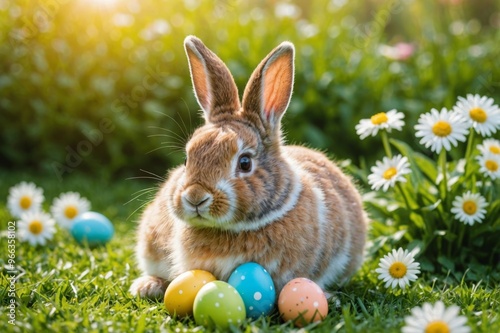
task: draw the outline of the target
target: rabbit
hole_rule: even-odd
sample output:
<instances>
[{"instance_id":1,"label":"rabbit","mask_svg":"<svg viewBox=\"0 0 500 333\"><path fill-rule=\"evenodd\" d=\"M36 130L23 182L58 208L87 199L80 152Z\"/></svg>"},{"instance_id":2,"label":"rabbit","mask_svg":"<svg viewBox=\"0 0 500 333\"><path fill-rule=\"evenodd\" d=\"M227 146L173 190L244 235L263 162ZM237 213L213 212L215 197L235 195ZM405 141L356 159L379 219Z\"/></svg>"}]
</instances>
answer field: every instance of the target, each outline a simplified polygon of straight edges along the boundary
<instances>
[{"instance_id":1,"label":"rabbit","mask_svg":"<svg viewBox=\"0 0 500 333\"><path fill-rule=\"evenodd\" d=\"M163 297L169 282L188 270L199 269L211 272L219 280L227 280L234 269L242 263L257 262L271 274L277 293L290 280L297 277L305 277L314 281L322 288L344 284L358 270L363 260L368 219L363 207L360 195L351 179L322 153L305 147L285 145L280 123L291 98L294 79L294 44L285 41L271 51L254 71L245 89L241 105L236 84L226 65L196 37L188 36L184 41L194 92L202 111L205 123L195 131L187 143L185 164L173 169L153 200L144 211L138 228L136 254L139 267L144 275L134 280L129 292L135 296L154 298Z\"/></svg>"}]
</instances>

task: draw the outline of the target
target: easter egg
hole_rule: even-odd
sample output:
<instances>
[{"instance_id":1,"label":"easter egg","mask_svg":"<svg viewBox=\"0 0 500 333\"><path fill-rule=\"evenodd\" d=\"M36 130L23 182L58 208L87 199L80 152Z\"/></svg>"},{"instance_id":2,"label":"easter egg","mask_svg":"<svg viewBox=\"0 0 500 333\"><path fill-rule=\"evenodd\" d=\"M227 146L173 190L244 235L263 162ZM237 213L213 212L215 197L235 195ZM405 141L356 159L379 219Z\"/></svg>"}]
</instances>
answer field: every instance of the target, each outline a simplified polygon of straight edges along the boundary
<instances>
[{"instance_id":1,"label":"easter egg","mask_svg":"<svg viewBox=\"0 0 500 333\"><path fill-rule=\"evenodd\" d=\"M171 315L175 314L178 316L187 316L192 315L195 297L202 287L209 282L216 280L215 276L209 272L202 270L192 270L183 273L174 279L168 286L165 292L164 301L166 308Z\"/></svg>"},{"instance_id":2,"label":"easter egg","mask_svg":"<svg viewBox=\"0 0 500 333\"><path fill-rule=\"evenodd\" d=\"M203 286L195 297L193 309L195 321L199 325L212 328L215 325L223 329L228 329L232 323L237 326L245 320L246 314L244 302L237 290L228 283L221 281L212 281Z\"/></svg>"},{"instance_id":3,"label":"easter egg","mask_svg":"<svg viewBox=\"0 0 500 333\"><path fill-rule=\"evenodd\" d=\"M238 291L244 301L247 317L254 319L256 319L262 315L267 316L274 308L276 300L276 293L273 281L269 273L260 265L254 262L250 262L239 266L230 276L228 282L230 284Z\"/></svg>"},{"instance_id":4,"label":"easter egg","mask_svg":"<svg viewBox=\"0 0 500 333\"><path fill-rule=\"evenodd\" d=\"M279 313L285 321L293 321L294 325L301 327L313 322L317 322L322 320L328 315L328 303L325 295L321 288L314 282L306 278L296 278L287 283L280 292L278 302Z\"/></svg>"},{"instance_id":5,"label":"easter egg","mask_svg":"<svg viewBox=\"0 0 500 333\"><path fill-rule=\"evenodd\" d=\"M91 246L100 245L104 244L110 240L114 233L114 229L110 220L100 213L88 211L78 216L74 220L71 229L72 236L80 243L87 242Z\"/></svg>"}]
</instances>

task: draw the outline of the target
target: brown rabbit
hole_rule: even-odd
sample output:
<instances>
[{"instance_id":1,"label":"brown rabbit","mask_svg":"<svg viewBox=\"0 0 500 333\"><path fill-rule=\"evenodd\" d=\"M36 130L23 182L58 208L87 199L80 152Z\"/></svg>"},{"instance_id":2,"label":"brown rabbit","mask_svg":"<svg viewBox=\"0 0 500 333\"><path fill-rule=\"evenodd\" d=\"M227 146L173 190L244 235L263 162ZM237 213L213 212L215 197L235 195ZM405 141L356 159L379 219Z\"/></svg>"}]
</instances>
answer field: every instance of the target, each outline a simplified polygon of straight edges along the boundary
<instances>
[{"instance_id":1,"label":"brown rabbit","mask_svg":"<svg viewBox=\"0 0 500 333\"><path fill-rule=\"evenodd\" d=\"M235 81L224 63L197 38L189 35L184 41L195 93L204 115L205 124L196 130L186 146L187 162L171 171L166 182L159 190L156 197L143 213L138 232L137 258L144 275L136 279L130 289L131 294L149 297L162 297L170 281L185 271L196 269L208 270L221 280L227 280L232 271L240 264L251 261L257 262L270 272L278 292L290 280L296 277L308 277L324 288L333 284L343 284L362 264L368 219L362 207L361 198L350 178L321 153L304 147L284 145L279 123L291 99L294 75L294 45L286 41L274 49L257 67L246 86L241 106Z\"/></svg>"}]
</instances>

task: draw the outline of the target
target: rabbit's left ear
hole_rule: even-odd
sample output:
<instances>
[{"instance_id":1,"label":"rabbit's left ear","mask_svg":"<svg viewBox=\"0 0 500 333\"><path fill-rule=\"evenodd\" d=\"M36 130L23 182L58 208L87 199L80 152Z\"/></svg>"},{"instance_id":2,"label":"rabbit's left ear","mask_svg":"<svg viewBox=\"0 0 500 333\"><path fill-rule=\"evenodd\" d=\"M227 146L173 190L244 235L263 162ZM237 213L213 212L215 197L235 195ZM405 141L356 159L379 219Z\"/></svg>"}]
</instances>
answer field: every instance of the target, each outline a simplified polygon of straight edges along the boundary
<instances>
[{"instance_id":1,"label":"rabbit's left ear","mask_svg":"<svg viewBox=\"0 0 500 333\"><path fill-rule=\"evenodd\" d=\"M213 122L220 114L234 113L240 109L240 105L237 87L231 74L225 64L210 50L203 44L201 40L193 36L187 36L184 42L185 50L187 55L194 91L199 104L203 110L206 122Z\"/></svg>"},{"instance_id":2,"label":"rabbit's left ear","mask_svg":"<svg viewBox=\"0 0 500 333\"><path fill-rule=\"evenodd\" d=\"M270 53L259 65L253 73L246 87L242 101L243 111L248 118L259 127L264 130L266 136L272 136L279 135L280 121L288 106L292 93L294 77L294 54L295 52L293 44L289 42L283 42Z\"/></svg>"}]
</instances>

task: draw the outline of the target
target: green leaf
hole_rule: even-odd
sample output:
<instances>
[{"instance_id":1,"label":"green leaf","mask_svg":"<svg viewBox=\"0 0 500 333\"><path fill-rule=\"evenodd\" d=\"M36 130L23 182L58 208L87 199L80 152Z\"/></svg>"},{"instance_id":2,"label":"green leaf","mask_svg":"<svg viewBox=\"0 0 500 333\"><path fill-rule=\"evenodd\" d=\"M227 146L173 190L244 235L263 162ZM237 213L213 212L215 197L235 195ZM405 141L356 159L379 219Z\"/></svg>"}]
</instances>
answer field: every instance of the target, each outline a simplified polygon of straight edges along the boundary
<instances>
[{"instance_id":1,"label":"green leaf","mask_svg":"<svg viewBox=\"0 0 500 333\"><path fill-rule=\"evenodd\" d=\"M440 264L446 268L446 270L453 271L455 270L455 265L454 261L447 257L448 256L440 255L442 256L438 256L437 260Z\"/></svg>"},{"instance_id":2,"label":"green leaf","mask_svg":"<svg viewBox=\"0 0 500 333\"><path fill-rule=\"evenodd\" d=\"M437 178L438 172L436 163L431 159L425 155L418 153L413 154L413 159L416 165L419 169L427 178L431 183L435 184Z\"/></svg>"},{"instance_id":3,"label":"green leaf","mask_svg":"<svg viewBox=\"0 0 500 333\"><path fill-rule=\"evenodd\" d=\"M416 153L413 150L407 143L393 139L389 139L390 143L398 149L400 153L408 158L412 172L410 175L410 181L416 193L423 182L423 175L422 171L415 160Z\"/></svg>"}]
</instances>

